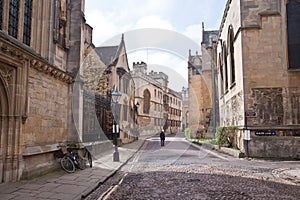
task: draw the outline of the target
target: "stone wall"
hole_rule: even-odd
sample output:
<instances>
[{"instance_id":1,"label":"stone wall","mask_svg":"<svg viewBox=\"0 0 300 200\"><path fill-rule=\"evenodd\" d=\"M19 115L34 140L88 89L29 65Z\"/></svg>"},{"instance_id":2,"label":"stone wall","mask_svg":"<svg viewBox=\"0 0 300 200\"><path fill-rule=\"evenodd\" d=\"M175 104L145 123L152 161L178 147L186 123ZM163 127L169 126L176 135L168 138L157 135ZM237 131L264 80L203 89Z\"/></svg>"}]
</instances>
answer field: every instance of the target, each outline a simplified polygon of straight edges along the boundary
<instances>
[{"instance_id":1,"label":"stone wall","mask_svg":"<svg viewBox=\"0 0 300 200\"><path fill-rule=\"evenodd\" d=\"M252 157L266 158L287 159L300 159L300 137L290 137L268 136L255 136L251 135L252 137L250 141L249 142L249 156Z\"/></svg>"},{"instance_id":2,"label":"stone wall","mask_svg":"<svg viewBox=\"0 0 300 200\"><path fill-rule=\"evenodd\" d=\"M53 156L53 152L57 149L57 144L68 141L68 137L71 118L71 113L70 109L71 105L70 90L71 85L56 79L55 78L29 67L28 86L28 99L29 103L28 118L23 128L22 141L24 161L24 173L21 178L27 178L45 173L49 170L57 167L56 161Z\"/></svg>"},{"instance_id":3,"label":"stone wall","mask_svg":"<svg viewBox=\"0 0 300 200\"><path fill-rule=\"evenodd\" d=\"M28 120L24 128L24 145L27 146L37 145L41 143L47 144L48 143L62 142L67 140L68 130L70 116L70 98L69 89L70 85L31 68L30 67L29 74L28 88L29 96L29 105Z\"/></svg>"},{"instance_id":4,"label":"stone wall","mask_svg":"<svg viewBox=\"0 0 300 200\"><path fill-rule=\"evenodd\" d=\"M225 126L236 126L238 125L243 126L244 124L244 120L243 103L244 101L243 96L241 91L235 95L225 103L222 101L224 100L223 97L220 101L220 122Z\"/></svg>"}]
</instances>

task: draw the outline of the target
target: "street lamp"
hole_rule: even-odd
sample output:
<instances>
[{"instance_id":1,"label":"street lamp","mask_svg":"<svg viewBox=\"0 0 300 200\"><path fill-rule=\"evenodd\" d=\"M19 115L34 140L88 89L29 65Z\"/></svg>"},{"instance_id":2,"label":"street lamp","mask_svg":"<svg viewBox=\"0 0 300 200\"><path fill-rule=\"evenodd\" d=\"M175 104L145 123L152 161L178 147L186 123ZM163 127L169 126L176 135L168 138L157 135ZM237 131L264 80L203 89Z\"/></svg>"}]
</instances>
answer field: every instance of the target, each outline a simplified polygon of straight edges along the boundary
<instances>
[{"instance_id":1,"label":"street lamp","mask_svg":"<svg viewBox=\"0 0 300 200\"><path fill-rule=\"evenodd\" d=\"M117 136L119 132L119 125L117 123L118 118L117 107L119 100L122 94L116 89L111 93L112 98L113 108L114 119L113 132L113 140L114 146L113 161L115 162L119 162L119 156L118 147Z\"/></svg>"}]
</instances>

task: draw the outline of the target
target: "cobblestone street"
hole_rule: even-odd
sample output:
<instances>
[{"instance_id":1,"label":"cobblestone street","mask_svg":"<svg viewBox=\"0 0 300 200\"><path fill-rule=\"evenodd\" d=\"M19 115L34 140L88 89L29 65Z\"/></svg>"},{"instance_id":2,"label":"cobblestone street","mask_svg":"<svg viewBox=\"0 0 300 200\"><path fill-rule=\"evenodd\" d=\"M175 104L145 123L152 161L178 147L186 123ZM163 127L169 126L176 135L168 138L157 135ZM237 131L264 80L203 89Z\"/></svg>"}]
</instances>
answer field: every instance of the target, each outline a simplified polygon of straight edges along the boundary
<instances>
[{"instance_id":1,"label":"cobblestone street","mask_svg":"<svg viewBox=\"0 0 300 200\"><path fill-rule=\"evenodd\" d=\"M167 137L167 142L165 147L160 147L158 138L151 138L147 140L141 151L122 168L122 172L117 175L114 180L110 182L111 186L104 189L103 186L90 195L87 199L109 199L113 200L118 199L295 199L299 199L300 193L300 188L299 184L286 179L282 179L276 171L281 167L290 167L299 163L295 162L252 160L237 159L223 154L218 154L212 151L199 148L187 142L180 136Z\"/></svg>"},{"instance_id":2,"label":"cobblestone street","mask_svg":"<svg viewBox=\"0 0 300 200\"><path fill-rule=\"evenodd\" d=\"M183 167L168 167L170 168L161 169L156 170L162 170L157 172L135 173L131 173L127 175L116 191L113 192L108 199L189 199L296 199L300 197L299 186L288 185L279 182L267 181L253 177L254 178L247 177L246 173L236 170L231 170L232 174L222 173L221 169L207 168L199 168L199 169Z\"/></svg>"}]
</instances>

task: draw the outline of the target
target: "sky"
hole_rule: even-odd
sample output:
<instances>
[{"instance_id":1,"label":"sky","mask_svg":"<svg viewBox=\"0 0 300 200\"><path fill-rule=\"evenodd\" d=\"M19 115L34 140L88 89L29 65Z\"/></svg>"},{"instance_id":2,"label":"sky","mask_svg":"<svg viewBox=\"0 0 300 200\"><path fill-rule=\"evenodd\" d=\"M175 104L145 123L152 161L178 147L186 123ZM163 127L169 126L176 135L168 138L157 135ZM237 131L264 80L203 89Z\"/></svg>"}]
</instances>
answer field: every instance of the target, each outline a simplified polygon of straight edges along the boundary
<instances>
[{"instance_id":1,"label":"sky","mask_svg":"<svg viewBox=\"0 0 300 200\"><path fill-rule=\"evenodd\" d=\"M96 47L101 46L119 45L121 38L121 34L124 33L124 38L129 62L129 66L132 70L132 63L144 61L148 64L148 71L161 71L167 74L169 77L170 88L180 92L182 86L187 87L187 68L188 50L191 49L193 55L196 51L200 52L200 46L202 38L202 23L203 21L205 30L218 30L221 22L227 0L125 0L85 0L85 16L88 24L93 27L93 42Z\"/></svg>"}]
</instances>

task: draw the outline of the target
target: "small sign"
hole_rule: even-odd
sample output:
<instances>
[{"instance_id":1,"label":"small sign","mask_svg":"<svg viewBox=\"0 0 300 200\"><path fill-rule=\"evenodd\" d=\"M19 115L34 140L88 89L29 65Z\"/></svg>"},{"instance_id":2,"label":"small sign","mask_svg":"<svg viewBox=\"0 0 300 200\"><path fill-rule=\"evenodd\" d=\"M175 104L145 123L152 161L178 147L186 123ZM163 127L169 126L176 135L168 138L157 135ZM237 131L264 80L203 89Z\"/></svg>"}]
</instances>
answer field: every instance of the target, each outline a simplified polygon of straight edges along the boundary
<instances>
[{"instance_id":1,"label":"small sign","mask_svg":"<svg viewBox=\"0 0 300 200\"><path fill-rule=\"evenodd\" d=\"M257 117L257 112L252 110L249 110L245 112L246 117Z\"/></svg>"},{"instance_id":2,"label":"small sign","mask_svg":"<svg viewBox=\"0 0 300 200\"><path fill-rule=\"evenodd\" d=\"M274 131L265 131L267 132L263 131L257 131L256 130L255 135L260 136L275 136L276 134L276 132Z\"/></svg>"},{"instance_id":3,"label":"small sign","mask_svg":"<svg viewBox=\"0 0 300 200\"><path fill-rule=\"evenodd\" d=\"M250 140L250 130L244 130L244 140Z\"/></svg>"}]
</instances>

